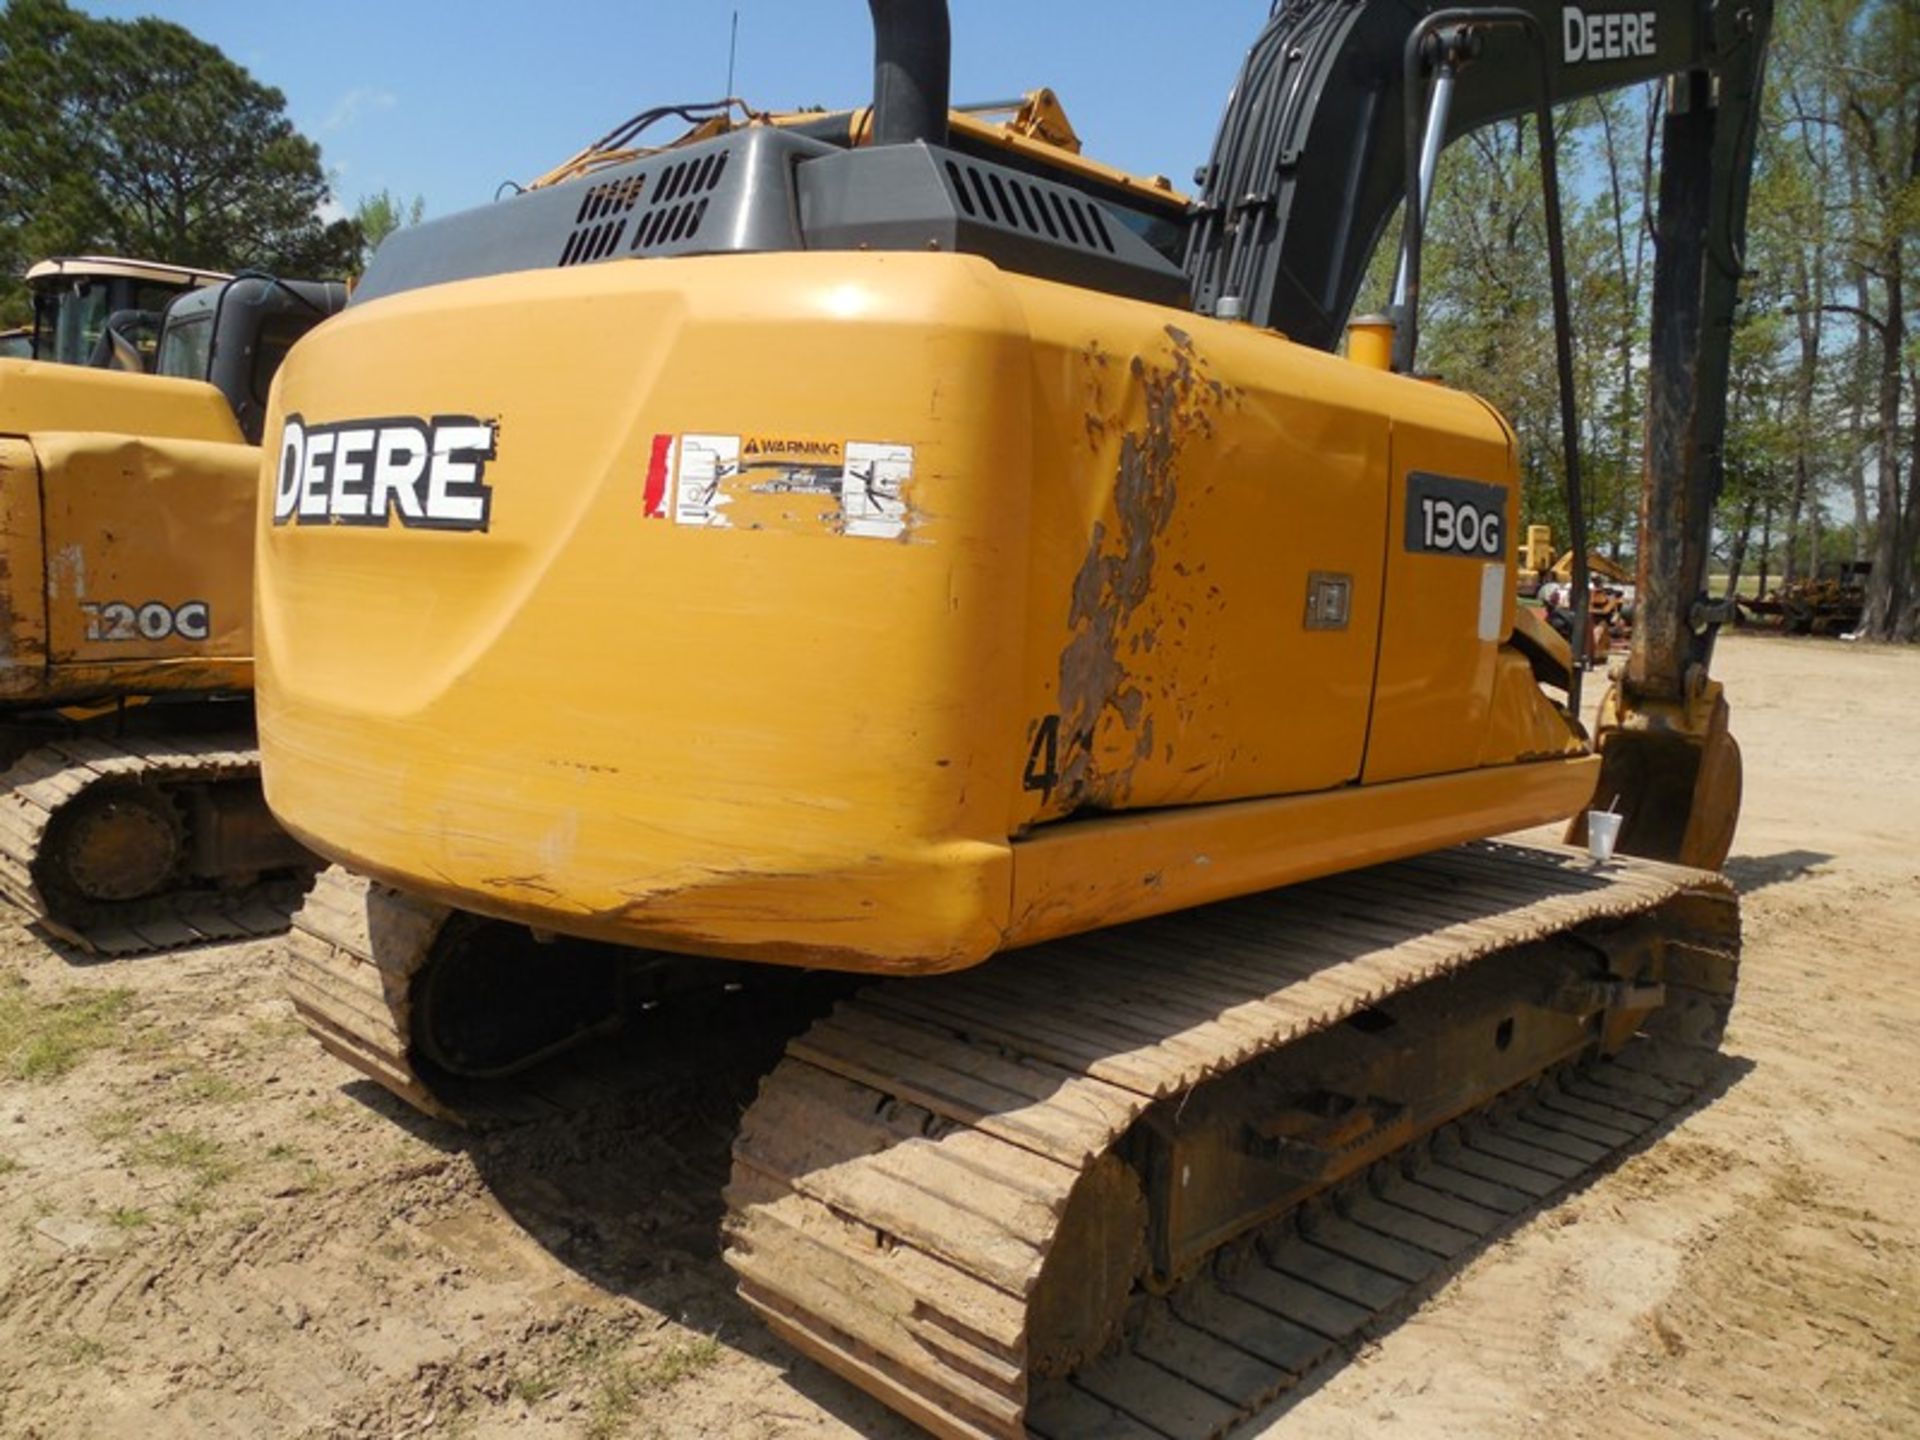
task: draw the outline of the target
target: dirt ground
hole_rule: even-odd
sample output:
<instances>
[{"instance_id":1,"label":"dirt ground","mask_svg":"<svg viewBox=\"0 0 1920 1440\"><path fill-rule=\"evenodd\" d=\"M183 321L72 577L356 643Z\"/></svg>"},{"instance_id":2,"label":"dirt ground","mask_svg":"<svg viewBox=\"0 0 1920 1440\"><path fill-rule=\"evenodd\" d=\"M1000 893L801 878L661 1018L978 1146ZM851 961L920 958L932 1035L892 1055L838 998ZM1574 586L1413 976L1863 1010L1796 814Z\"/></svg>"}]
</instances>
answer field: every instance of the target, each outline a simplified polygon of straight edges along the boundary
<instances>
[{"instance_id":1,"label":"dirt ground","mask_svg":"<svg viewBox=\"0 0 1920 1440\"><path fill-rule=\"evenodd\" d=\"M830 1375L776 1347L735 1300L713 1241L728 1129L759 1058L719 1066L710 1046L662 1060L626 1041L582 1101L541 1120L475 1137L412 1116L317 1051L280 999L272 944L257 943L128 962L77 964L10 922L0 922L0 1434L7 1437L520 1436L904 1437L917 1432ZM1648 1147L1474 1259L1419 1311L1243 1434L1284 1437L1886 1436L1920 1431L1920 652L1736 636L1719 656L1747 757L1746 809L1730 869L1745 891L1746 958L1721 1092Z\"/></svg>"}]
</instances>

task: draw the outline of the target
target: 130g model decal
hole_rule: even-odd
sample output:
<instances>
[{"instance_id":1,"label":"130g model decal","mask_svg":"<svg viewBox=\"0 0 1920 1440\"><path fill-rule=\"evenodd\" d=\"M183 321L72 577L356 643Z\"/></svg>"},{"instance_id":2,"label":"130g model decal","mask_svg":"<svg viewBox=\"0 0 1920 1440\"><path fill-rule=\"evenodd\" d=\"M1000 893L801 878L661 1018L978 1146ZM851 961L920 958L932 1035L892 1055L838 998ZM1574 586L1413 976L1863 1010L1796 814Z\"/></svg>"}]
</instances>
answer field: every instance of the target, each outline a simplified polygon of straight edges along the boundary
<instances>
[{"instance_id":1,"label":"130g model decal","mask_svg":"<svg viewBox=\"0 0 1920 1440\"><path fill-rule=\"evenodd\" d=\"M176 606L158 600L138 603L115 601L101 603L81 602L80 608L87 618L86 639L92 642L153 642L173 638L202 643L210 638L210 608L206 601L191 600Z\"/></svg>"},{"instance_id":2,"label":"130g model decal","mask_svg":"<svg viewBox=\"0 0 1920 1440\"><path fill-rule=\"evenodd\" d=\"M1504 487L1414 470L1408 474L1405 539L1405 548L1411 552L1461 556L1481 559L1505 557L1507 491Z\"/></svg>"},{"instance_id":3,"label":"130g model decal","mask_svg":"<svg viewBox=\"0 0 1920 1440\"><path fill-rule=\"evenodd\" d=\"M273 523L326 524L387 527L395 517L407 528L486 531L490 516L491 488L484 479L487 464L496 457L497 423L468 416L396 417L309 424L299 415L289 415L281 433Z\"/></svg>"}]
</instances>

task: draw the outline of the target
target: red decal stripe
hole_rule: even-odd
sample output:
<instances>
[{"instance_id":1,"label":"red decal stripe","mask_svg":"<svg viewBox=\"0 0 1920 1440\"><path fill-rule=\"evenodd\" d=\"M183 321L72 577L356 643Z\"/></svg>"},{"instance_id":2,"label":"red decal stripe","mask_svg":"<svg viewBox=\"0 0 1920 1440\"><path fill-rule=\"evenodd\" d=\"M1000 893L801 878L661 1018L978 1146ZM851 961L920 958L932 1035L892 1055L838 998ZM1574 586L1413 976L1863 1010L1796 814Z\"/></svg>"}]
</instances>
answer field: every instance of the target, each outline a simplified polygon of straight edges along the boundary
<instances>
[{"instance_id":1,"label":"red decal stripe","mask_svg":"<svg viewBox=\"0 0 1920 1440\"><path fill-rule=\"evenodd\" d=\"M669 434L656 434L653 438L644 491L644 513L649 518L665 518L665 502L669 463L674 437Z\"/></svg>"}]
</instances>

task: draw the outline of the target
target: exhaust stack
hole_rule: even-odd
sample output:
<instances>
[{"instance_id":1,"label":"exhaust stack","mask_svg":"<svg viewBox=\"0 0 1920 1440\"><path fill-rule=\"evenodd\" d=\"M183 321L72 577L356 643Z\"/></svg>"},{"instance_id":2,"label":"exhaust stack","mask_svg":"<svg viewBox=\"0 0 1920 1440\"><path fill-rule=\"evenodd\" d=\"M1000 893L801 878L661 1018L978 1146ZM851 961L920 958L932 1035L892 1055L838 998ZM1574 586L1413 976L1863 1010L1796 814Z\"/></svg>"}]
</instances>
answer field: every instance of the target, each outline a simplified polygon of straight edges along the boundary
<instances>
[{"instance_id":1,"label":"exhaust stack","mask_svg":"<svg viewBox=\"0 0 1920 1440\"><path fill-rule=\"evenodd\" d=\"M872 144L879 146L924 142L940 146L947 142L951 60L950 22L946 0L869 0L875 42Z\"/></svg>"}]
</instances>

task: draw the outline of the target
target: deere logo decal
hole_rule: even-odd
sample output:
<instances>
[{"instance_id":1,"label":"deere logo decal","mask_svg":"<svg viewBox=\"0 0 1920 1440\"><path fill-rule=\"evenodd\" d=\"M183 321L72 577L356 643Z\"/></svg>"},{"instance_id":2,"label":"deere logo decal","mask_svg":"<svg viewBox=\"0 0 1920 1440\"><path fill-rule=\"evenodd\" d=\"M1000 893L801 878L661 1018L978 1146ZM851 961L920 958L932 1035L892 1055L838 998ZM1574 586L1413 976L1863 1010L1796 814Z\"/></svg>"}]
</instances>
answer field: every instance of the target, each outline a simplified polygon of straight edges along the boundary
<instances>
[{"instance_id":1,"label":"deere logo decal","mask_svg":"<svg viewBox=\"0 0 1920 1440\"><path fill-rule=\"evenodd\" d=\"M1563 6L1563 53L1567 65L1621 59L1654 57L1656 48L1655 33L1657 11L1607 11L1590 13L1577 6Z\"/></svg>"},{"instance_id":2,"label":"deere logo decal","mask_svg":"<svg viewBox=\"0 0 1920 1440\"><path fill-rule=\"evenodd\" d=\"M273 523L330 524L385 527L395 518L407 528L483 531L489 527L491 488L483 477L496 452L497 424L469 416L399 417L310 424L297 415L288 415L281 434Z\"/></svg>"}]
</instances>

